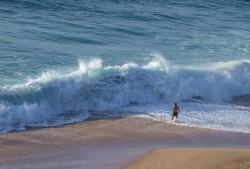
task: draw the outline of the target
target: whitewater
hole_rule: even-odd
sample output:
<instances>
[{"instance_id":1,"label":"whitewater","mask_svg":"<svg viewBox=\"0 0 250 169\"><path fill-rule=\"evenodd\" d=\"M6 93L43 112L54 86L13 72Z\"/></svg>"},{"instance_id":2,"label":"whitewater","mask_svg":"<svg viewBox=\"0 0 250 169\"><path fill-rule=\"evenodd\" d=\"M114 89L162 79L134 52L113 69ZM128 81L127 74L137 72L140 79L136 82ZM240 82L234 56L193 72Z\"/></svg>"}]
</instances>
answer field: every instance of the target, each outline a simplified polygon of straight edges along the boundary
<instances>
[{"instance_id":1,"label":"whitewater","mask_svg":"<svg viewBox=\"0 0 250 169\"><path fill-rule=\"evenodd\" d=\"M110 117L137 116L153 118L160 120L166 120L170 119L172 103L179 102L181 109L180 125L184 125L245 132L250 132L249 123L250 115L248 106L237 105L237 101L249 102L249 97L250 87L248 83L250 79L250 61L246 60L224 63L220 63L206 67L186 68L174 66L170 66L166 60L159 56L145 65L140 65L133 63L129 63L119 66L103 66L102 60L96 59L89 62L80 61L78 70L65 74L58 72L45 72L35 79L31 79L26 83L8 87L2 87L0 96L1 102L0 106L1 118L1 132L5 132L13 130L22 130L29 127L42 127L53 126L72 123L82 121L90 117Z\"/></svg>"},{"instance_id":2,"label":"whitewater","mask_svg":"<svg viewBox=\"0 0 250 169\"><path fill-rule=\"evenodd\" d=\"M78 1L44 0L46 1L32 0L10 1L4 0L0 2L0 111L0 133L24 130L32 128L57 126L79 122L83 122L89 118L138 117L152 118L156 120L170 120L173 103L177 102L181 109L178 125L190 126L220 130L250 133L250 34L250 1L222 0L209 0L205 2L200 0L194 0L186 2L166 1L146 1L142 0L132 1L98 1L94 0Z\"/></svg>"}]
</instances>

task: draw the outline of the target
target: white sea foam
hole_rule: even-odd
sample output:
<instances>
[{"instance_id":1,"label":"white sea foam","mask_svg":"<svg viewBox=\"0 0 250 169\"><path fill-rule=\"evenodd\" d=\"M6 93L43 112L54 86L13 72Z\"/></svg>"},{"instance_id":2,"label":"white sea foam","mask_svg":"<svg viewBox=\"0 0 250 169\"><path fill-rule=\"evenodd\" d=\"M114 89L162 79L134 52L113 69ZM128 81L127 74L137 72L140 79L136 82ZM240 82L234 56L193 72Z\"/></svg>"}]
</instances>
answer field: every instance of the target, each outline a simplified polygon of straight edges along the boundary
<instances>
[{"instance_id":1,"label":"white sea foam","mask_svg":"<svg viewBox=\"0 0 250 169\"><path fill-rule=\"evenodd\" d=\"M180 106L180 111L178 119L175 125L186 126L190 126L195 127L212 129L230 131L239 132L250 133L250 121L249 123L250 116L250 112L248 108L242 106L238 106L225 103L209 102L197 101L199 102L178 102L179 108ZM173 103L165 103L167 104L159 103L152 104L147 104L137 105L121 108L119 113L123 112L125 115L129 115L132 111L135 116L147 118L152 118L156 120L165 121L170 121L172 117L172 111Z\"/></svg>"},{"instance_id":2,"label":"white sea foam","mask_svg":"<svg viewBox=\"0 0 250 169\"><path fill-rule=\"evenodd\" d=\"M226 63L219 63L204 67L200 67L184 68L169 64L163 57L158 56L146 65L141 65L134 63L128 63L123 65L109 66L103 66L101 59L95 59L89 62L80 61L78 70L65 74L53 71L49 72L45 72L35 79L30 79L27 83L3 88L0 89L0 128L2 132L12 130L25 128L25 126L46 126L59 125L69 123L76 121L83 120L89 116L89 112L117 112L116 116L120 116L124 107L133 107L133 105L149 105L161 103L172 103L175 101L182 102L184 110L183 119L185 124L204 127L222 129L226 129L238 131L250 132L249 125L245 119L249 120L248 111L233 105L226 105L222 102L231 100L237 96L242 96L250 94L250 85L247 84L250 80L250 61L246 60L235 61ZM133 108L130 112L130 115L150 115L155 114L147 109L144 111L137 111ZM192 98L203 100L204 103L198 103ZM161 119L161 112L155 115L157 118ZM81 112L81 115L77 114L73 112ZM191 104L183 104L188 101ZM238 116L232 115L236 112ZM197 110L192 110L193 106ZM225 117L220 121L221 117Z\"/></svg>"}]
</instances>

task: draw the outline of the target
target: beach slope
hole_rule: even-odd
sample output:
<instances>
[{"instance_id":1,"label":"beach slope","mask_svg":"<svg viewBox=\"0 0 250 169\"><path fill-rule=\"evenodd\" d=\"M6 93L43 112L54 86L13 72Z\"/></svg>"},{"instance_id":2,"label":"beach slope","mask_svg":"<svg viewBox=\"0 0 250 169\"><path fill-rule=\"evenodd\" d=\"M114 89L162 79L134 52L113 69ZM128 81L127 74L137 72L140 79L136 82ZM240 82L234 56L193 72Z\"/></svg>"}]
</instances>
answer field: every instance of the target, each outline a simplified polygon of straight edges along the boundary
<instances>
[{"instance_id":1,"label":"beach slope","mask_svg":"<svg viewBox=\"0 0 250 169\"><path fill-rule=\"evenodd\" d=\"M132 163L131 168L171 168L169 169L185 168L210 169L214 166L224 166L228 165L241 166L249 167L250 155L249 149L250 135L247 133L241 133L204 129L177 125L146 118L128 118L100 119L92 119L79 123L68 125L48 128L32 129L20 132L13 132L0 135L0 169L11 169L15 168L24 169L42 169L47 168L54 169L58 168L63 169L73 168L112 169L124 168ZM148 155L149 150L155 150ZM243 149L231 149L233 148L245 148ZM168 149L160 149L162 148L170 148ZM221 149L213 149L215 148L223 148ZM135 160L141 158L139 161Z\"/></svg>"},{"instance_id":2,"label":"beach slope","mask_svg":"<svg viewBox=\"0 0 250 169\"><path fill-rule=\"evenodd\" d=\"M134 162L128 167L125 169L250 169L250 149L227 149L209 148L211 149L205 148L164 148L162 149L157 149L152 151L148 154Z\"/></svg>"}]
</instances>

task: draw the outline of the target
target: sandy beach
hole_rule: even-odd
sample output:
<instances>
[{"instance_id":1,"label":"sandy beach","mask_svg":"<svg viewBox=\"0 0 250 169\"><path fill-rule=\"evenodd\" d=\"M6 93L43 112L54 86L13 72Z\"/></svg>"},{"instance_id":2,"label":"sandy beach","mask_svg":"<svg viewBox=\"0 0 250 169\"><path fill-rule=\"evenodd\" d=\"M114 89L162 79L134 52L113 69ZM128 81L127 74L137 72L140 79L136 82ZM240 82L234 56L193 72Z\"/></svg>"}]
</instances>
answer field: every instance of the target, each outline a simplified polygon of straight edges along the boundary
<instances>
[{"instance_id":1,"label":"sandy beach","mask_svg":"<svg viewBox=\"0 0 250 169\"><path fill-rule=\"evenodd\" d=\"M151 152L147 155L135 162L130 166L125 169L153 169L151 168L158 169L173 169L171 168L178 169L216 169L250 169L250 149L221 149L209 148L211 149L203 148L170 148L166 149L158 149Z\"/></svg>"},{"instance_id":2,"label":"sandy beach","mask_svg":"<svg viewBox=\"0 0 250 169\"><path fill-rule=\"evenodd\" d=\"M167 161L172 159L172 155L177 154L184 154L184 164L191 168L195 168L196 164L190 161L198 161L197 166L203 165L202 159L209 159L210 168L213 167L211 161L215 161L214 165L217 165L215 153L219 157L225 154L229 154L228 159L223 160L223 165L229 164L233 161L238 160L241 166L245 160L247 168L250 159L245 158L249 155L250 134L220 131L172 125L162 121L157 121L145 118L131 118L104 119L93 119L80 123L58 127L35 129L19 132L14 132L0 135L0 167L5 169L12 168L77 168L127 168L167 168L168 165L176 166L173 160L171 164ZM173 168L184 167L178 163L178 167ZM160 165L158 160L165 164ZM160 149L162 148L171 148L169 149ZM207 148L205 149L196 149L198 148ZM237 154L237 160L235 155L233 154ZM180 160L176 157L176 161Z\"/></svg>"}]
</instances>

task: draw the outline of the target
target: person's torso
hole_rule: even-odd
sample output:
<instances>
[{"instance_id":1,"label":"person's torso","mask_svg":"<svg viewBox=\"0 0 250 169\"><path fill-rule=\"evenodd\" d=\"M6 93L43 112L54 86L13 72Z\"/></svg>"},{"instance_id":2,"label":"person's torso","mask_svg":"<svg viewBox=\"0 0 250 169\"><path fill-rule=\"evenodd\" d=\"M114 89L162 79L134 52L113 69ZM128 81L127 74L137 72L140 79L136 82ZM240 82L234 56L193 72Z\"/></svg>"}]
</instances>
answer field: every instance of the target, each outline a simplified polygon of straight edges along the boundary
<instances>
[{"instance_id":1,"label":"person's torso","mask_svg":"<svg viewBox=\"0 0 250 169\"><path fill-rule=\"evenodd\" d=\"M178 113L179 108L177 107L179 106L174 106L173 111L174 113Z\"/></svg>"}]
</instances>

